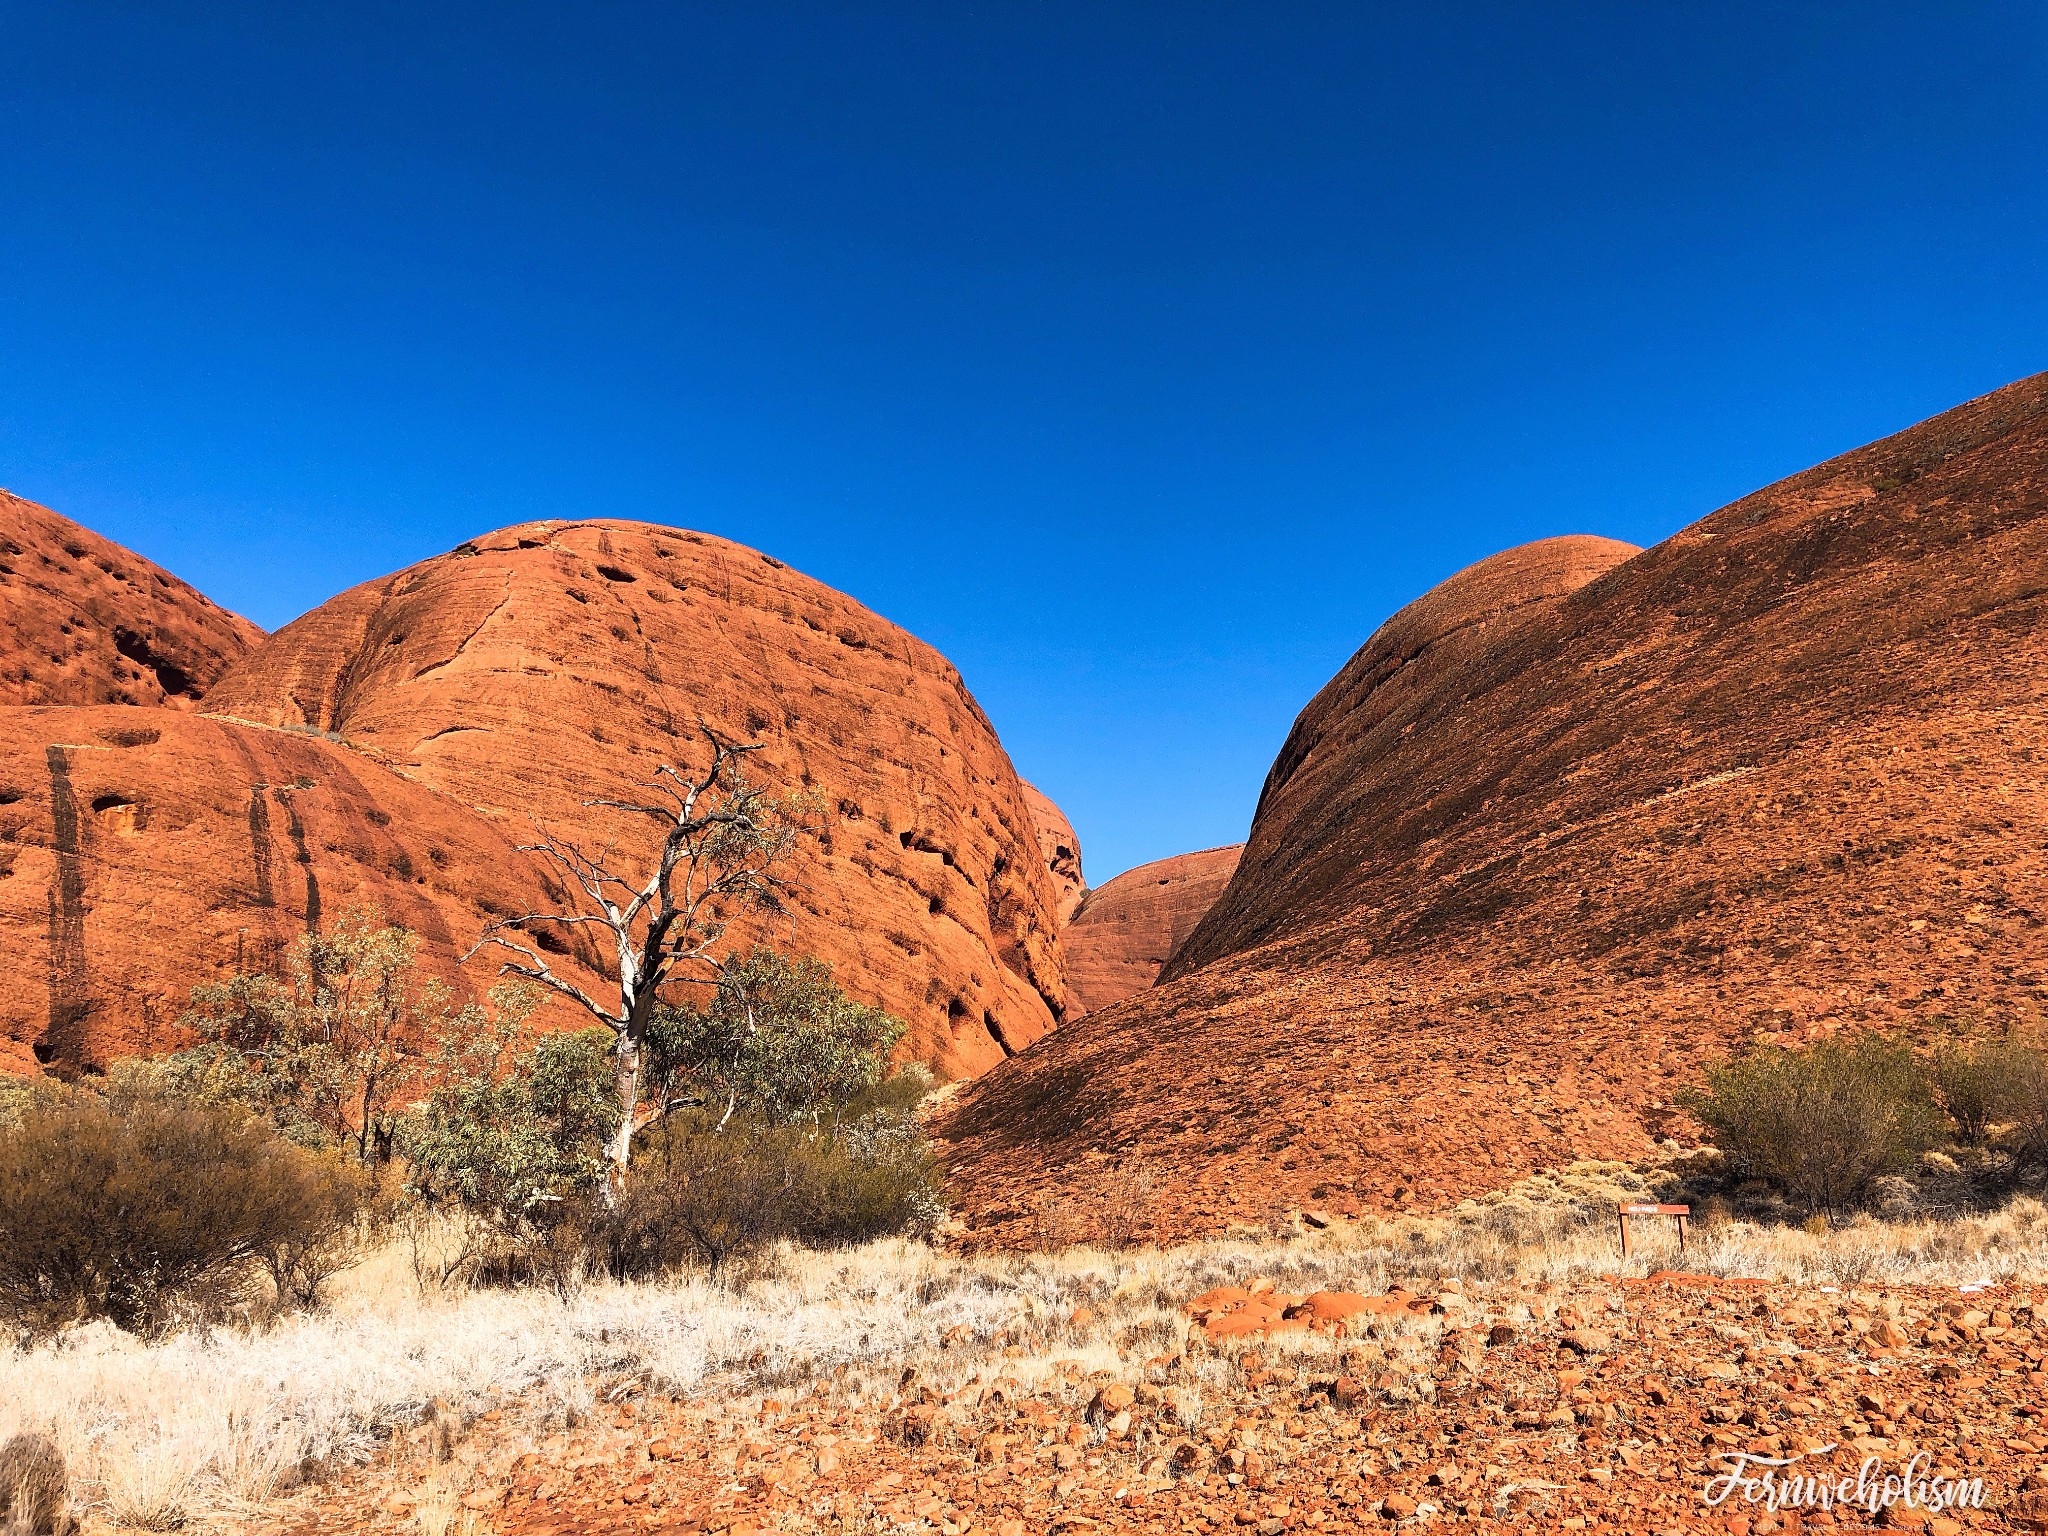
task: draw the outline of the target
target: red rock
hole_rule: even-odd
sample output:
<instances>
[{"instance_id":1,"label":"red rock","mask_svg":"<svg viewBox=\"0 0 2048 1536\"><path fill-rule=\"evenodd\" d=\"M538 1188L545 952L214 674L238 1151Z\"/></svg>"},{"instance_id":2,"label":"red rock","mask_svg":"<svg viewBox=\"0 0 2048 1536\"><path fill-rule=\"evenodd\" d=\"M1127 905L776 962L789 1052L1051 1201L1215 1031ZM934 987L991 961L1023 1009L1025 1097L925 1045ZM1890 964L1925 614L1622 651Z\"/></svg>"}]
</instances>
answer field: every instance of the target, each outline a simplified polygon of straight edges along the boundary
<instances>
[{"instance_id":1,"label":"red rock","mask_svg":"<svg viewBox=\"0 0 2048 1536\"><path fill-rule=\"evenodd\" d=\"M189 1044L176 1026L195 983L245 970L279 970L289 945L307 926L368 902L421 935L423 967L467 992L487 987L494 968L479 960L462 976L455 961L492 917L548 897L542 874L498 826L376 762L322 739L163 709L105 708L0 708L0 954L0 1069L29 1071L36 1063L101 1067L116 1056ZM571 955L568 973L590 980Z\"/></svg>"},{"instance_id":2,"label":"red rock","mask_svg":"<svg viewBox=\"0 0 2048 1536\"><path fill-rule=\"evenodd\" d=\"M261 639L263 631L136 554L37 504L0 491L0 706L130 704L192 708L225 668Z\"/></svg>"},{"instance_id":3,"label":"red rock","mask_svg":"<svg viewBox=\"0 0 2048 1536\"><path fill-rule=\"evenodd\" d=\"M1264 1335L1282 1320L1282 1313L1276 1308L1248 1305L1243 1308L1212 1314L1202 1325L1209 1338L1215 1341Z\"/></svg>"},{"instance_id":4,"label":"red rock","mask_svg":"<svg viewBox=\"0 0 2048 1536\"><path fill-rule=\"evenodd\" d=\"M1393 1296L1374 1297L1353 1293L1324 1291L1312 1294L1290 1309L1287 1315L1300 1318L1326 1331L1341 1331L1355 1318L1363 1316L1390 1315L1407 1312L1408 1298Z\"/></svg>"},{"instance_id":5,"label":"red rock","mask_svg":"<svg viewBox=\"0 0 2048 1536\"><path fill-rule=\"evenodd\" d=\"M1154 1191L1148 1231L1164 1241L1237 1223L1275 1222L1340 1190L1366 1209L1432 1210L1573 1158L1642 1158L1661 1134L1697 1135L1674 1101L1709 1061L1751 1041L1920 1024L1931 996L1948 1012L1990 1019L2025 1014L2040 947L2025 915L2048 907L2048 603L2048 377L2028 380L1750 496L1641 553L1602 539L1551 540L1481 562L1393 617L1303 712L1270 774L1232 881L1150 990L1092 1014L959 1094L938 1120L960 1212L979 1242L1025 1241L1041 1206L1087 1229L1124 1191L1128 1158L1091 1160L1092 1150L1142 1148Z\"/></svg>"},{"instance_id":6,"label":"red rock","mask_svg":"<svg viewBox=\"0 0 2048 1536\"><path fill-rule=\"evenodd\" d=\"M1228 883L1243 845L1179 855L1139 866L1088 892L1062 932L1070 988L1077 1010L1090 1012L1144 991Z\"/></svg>"},{"instance_id":7,"label":"red rock","mask_svg":"<svg viewBox=\"0 0 2048 1536\"><path fill-rule=\"evenodd\" d=\"M1020 781L1037 839L1041 859L1050 877L1055 896L1057 922L1064 927L1088 893L1083 871L1080 841L1064 814L1052 800L1027 781Z\"/></svg>"},{"instance_id":8,"label":"red rock","mask_svg":"<svg viewBox=\"0 0 2048 1536\"><path fill-rule=\"evenodd\" d=\"M1253 1300L1253 1294L1248 1290L1234 1286L1221 1286L1207 1291L1189 1301L1184 1308L1196 1321L1203 1321L1214 1314L1239 1308Z\"/></svg>"},{"instance_id":9,"label":"red rock","mask_svg":"<svg viewBox=\"0 0 2048 1536\"><path fill-rule=\"evenodd\" d=\"M1135 1401L1135 1394L1124 1383L1107 1383L1098 1390L1089 1405L1086 1416L1093 1422L1098 1422L1129 1409Z\"/></svg>"},{"instance_id":10,"label":"red rock","mask_svg":"<svg viewBox=\"0 0 2048 1536\"><path fill-rule=\"evenodd\" d=\"M321 731L447 795L516 837L535 819L594 844L646 835L635 821L581 802L630 790L660 763L696 761L700 719L732 738L764 742L757 774L781 789L814 791L825 803L825 836L794 869L799 884L784 918L737 923L732 940L767 939L829 960L849 992L901 1015L911 1027L901 1052L954 1076L977 1072L1049 1031L1068 1005L1053 891L1024 789L986 718L951 665L929 646L777 560L725 540L639 522L543 522L503 530L339 596L281 630L212 687L207 709L270 725Z\"/></svg>"}]
</instances>

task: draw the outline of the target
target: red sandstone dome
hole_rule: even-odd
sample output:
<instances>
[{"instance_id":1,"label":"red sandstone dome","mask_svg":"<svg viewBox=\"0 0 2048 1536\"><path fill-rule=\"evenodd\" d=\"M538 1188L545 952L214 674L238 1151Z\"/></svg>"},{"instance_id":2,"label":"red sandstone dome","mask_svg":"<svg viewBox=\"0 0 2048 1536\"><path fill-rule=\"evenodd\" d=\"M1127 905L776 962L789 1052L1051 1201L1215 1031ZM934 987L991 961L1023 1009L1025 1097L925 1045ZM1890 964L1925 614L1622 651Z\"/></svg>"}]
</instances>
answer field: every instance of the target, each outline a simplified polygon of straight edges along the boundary
<instances>
[{"instance_id":1,"label":"red sandstone dome","mask_svg":"<svg viewBox=\"0 0 2048 1536\"><path fill-rule=\"evenodd\" d=\"M134 553L37 504L0 491L0 706L51 704L129 704L192 707L224 669L263 637L257 626L220 608L185 583Z\"/></svg>"},{"instance_id":2,"label":"red sandstone dome","mask_svg":"<svg viewBox=\"0 0 2048 1536\"><path fill-rule=\"evenodd\" d=\"M970 1087L941 1126L967 1221L989 1242L1022 1240L1041 1211L1099 1216L1149 1166L1161 1238L1284 1219L1291 1208L1431 1208L1577 1156L1636 1156L1683 1123L1672 1102L1708 1058L1745 1043L1968 1014L1991 1023L2039 1016L2048 995L2048 375L2024 381L1747 497L1639 554L1603 541L1551 541L1481 563L1394 617L1303 713L1274 767L1232 882L1150 991L1085 1019Z\"/></svg>"},{"instance_id":3,"label":"red sandstone dome","mask_svg":"<svg viewBox=\"0 0 2048 1536\"><path fill-rule=\"evenodd\" d=\"M1242 844L1174 856L1138 866L1091 890L1061 933L1070 985L1077 1011L1091 1012L1149 989L1167 961L1188 937L1227 884L1242 852Z\"/></svg>"},{"instance_id":4,"label":"red sandstone dome","mask_svg":"<svg viewBox=\"0 0 2048 1536\"><path fill-rule=\"evenodd\" d=\"M517 842L539 823L590 842L645 843L644 826L581 802L626 791L664 762L691 763L703 750L697 724L764 745L756 770L776 786L814 792L826 806L825 836L805 857L787 917L745 932L828 959L849 990L908 1021L904 1053L957 1077L978 1072L1050 1031L1067 1008L1055 892L1024 787L959 673L931 647L775 559L719 538L636 522L602 520L512 527L341 595L281 630L208 691L209 713L328 737L467 808L498 835Z\"/></svg>"},{"instance_id":5,"label":"red sandstone dome","mask_svg":"<svg viewBox=\"0 0 2048 1536\"><path fill-rule=\"evenodd\" d=\"M124 1053L183 1043L176 1024L196 981L278 964L293 936L347 906L368 901L422 934L427 967L477 991L494 972L483 958L458 975L457 958L496 916L567 905L545 868L517 848L539 822L590 841L645 841L644 829L581 806L701 750L698 723L763 743L762 776L823 801L825 826L787 915L738 933L822 955L852 991L907 1018L906 1053L954 1076L977 1071L1049 1030L1066 1007L1054 879L1078 881L1078 845L1063 824L1046 851L1025 790L956 671L929 647L770 557L706 536L624 522L531 525L491 536L335 599L269 639L131 553L28 503L9 500L0 587L15 644L0 701L0 944L13 962L0 980L0 1067L96 1066Z\"/></svg>"}]
</instances>

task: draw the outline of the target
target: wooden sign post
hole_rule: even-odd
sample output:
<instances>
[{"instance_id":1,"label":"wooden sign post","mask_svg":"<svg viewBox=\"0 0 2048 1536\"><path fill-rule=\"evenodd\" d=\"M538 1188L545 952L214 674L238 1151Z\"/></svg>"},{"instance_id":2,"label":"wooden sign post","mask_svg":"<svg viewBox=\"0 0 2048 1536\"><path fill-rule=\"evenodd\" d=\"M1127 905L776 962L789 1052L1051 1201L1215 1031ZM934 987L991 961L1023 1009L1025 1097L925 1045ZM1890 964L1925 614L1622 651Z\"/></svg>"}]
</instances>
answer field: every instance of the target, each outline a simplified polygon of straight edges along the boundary
<instances>
[{"instance_id":1,"label":"wooden sign post","mask_svg":"<svg viewBox=\"0 0 2048 1536\"><path fill-rule=\"evenodd\" d=\"M1626 1259L1632 1255L1633 1245L1629 1221L1631 1217L1655 1217L1666 1216L1675 1218L1681 1255L1686 1250L1687 1220L1690 1214L1690 1206L1648 1203L1625 1203L1618 1206L1618 1217L1622 1256Z\"/></svg>"}]
</instances>

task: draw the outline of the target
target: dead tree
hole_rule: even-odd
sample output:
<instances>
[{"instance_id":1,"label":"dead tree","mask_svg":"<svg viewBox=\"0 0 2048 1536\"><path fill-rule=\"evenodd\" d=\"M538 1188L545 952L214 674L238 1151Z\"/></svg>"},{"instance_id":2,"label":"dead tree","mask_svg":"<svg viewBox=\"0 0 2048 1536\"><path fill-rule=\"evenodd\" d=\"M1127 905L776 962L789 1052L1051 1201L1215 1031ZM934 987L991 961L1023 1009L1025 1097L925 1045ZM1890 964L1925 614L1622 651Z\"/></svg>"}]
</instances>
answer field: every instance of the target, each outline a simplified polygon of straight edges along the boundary
<instances>
[{"instance_id":1,"label":"dead tree","mask_svg":"<svg viewBox=\"0 0 2048 1536\"><path fill-rule=\"evenodd\" d=\"M747 907L776 911L788 883L775 872L792 851L802 828L791 807L747 780L744 761L759 745L736 745L700 726L712 749L711 765L695 778L669 764L656 769L644 800L594 799L582 804L650 818L664 829L650 870L637 875L618 872L622 857L611 847L595 854L561 836L545 835L522 850L539 854L559 868L581 893L586 911L525 913L490 924L469 955L493 945L514 952L499 973L522 976L569 999L614 1032L615 1083L621 1119L609 1153L616 1182L625 1178L633 1142L647 1033L665 986L677 981L715 981L728 911ZM608 931L616 954L617 1001L608 1007L556 972L537 948L512 935L548 925L597 927Z\"/></svg>"}]
</instances>

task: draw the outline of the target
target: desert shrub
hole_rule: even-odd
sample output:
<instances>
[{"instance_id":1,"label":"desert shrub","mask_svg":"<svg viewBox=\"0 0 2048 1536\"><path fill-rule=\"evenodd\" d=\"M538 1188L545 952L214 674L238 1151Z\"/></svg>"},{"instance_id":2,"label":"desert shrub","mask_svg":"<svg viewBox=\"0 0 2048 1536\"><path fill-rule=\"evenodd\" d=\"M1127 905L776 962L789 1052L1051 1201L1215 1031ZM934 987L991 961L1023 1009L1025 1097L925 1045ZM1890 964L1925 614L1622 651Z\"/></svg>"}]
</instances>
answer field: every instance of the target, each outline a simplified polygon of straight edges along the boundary
<instances>
[{"instance_id":1,"label":"desert shrub","mask_svg":"<svg viewBox=\"0 0 2048 1536\"><path fill-rule=\"evenodd\" d=\"M265 1268L277 1278L281 1301L312 1303L325 1279L348 1261L347 1239L364 1208L367 1191L362 1176L334 1159L285 1142L269 1125L237 1108L181 1103L156 1096L71 1093L36 1101L0 1130L0 1310L21 1326L40 1331L102 1316L130 1331L160 1332L183 1316L212 1314L257 1295Z\"/></svg>"},{"instance_id":2,"label":"desert shrub","mask_svg":"<svg viewBox=\"0 0 2048 1536\"><path fill-rule=\"evenodd\" d=\"M1988 1144L1996 1127L2015 1124L2024 1138L2030 1121L2039 1120L2044 1090L2044 1060L2042 1051L2017 1039L1985 1039L1942 1047L1933 1057L1931 1071L1943 1106L1955 1122L1961 1140L1972 1147Z\"/></svg>"},{"instance_id":3,"label":"desert shrub","mask_svg":"<svg viewBox=\"0 0 2048 1536\"><path fill-rule=\"evenodd\" d=\"M327 1282L359 1264L385 1236L391 1205L372 1175L327 1155L294 1149L303 1155L283 1159L280 1199L284 1214L266 1224L257 1246L257 1257L270 1280L276 1305L282 1310L314 1311L323 1303Z\"/></svg>"},{"instance_id":4,"label":"desert shrub","mask_svg":"<svg viewBox=\"0 0 2048 1536\"><path fill-rule=\"evenodd\" d=\"M2048 1050L2030 1048L2011 1061L2012 1080L2002 1111L2009 1119L2008 1137L2014 1152L2022 1159L2038 1166L2048 1165Z\"/></svg>"},{"instance_id":5,"label":"desert shrub","mask_svg":"<svg viewBox=\"0 0 2048 1536\"><path fill-rule=\"evenodd\" d=\"M684 1101L715 1107L723 1120L739 1113L765 1122L835 1115L883 1083L888 1054L907 1027L884 1010L857 1002L839 988L829 964L811 957L790 957L763 946L724 963L706 1005L663 1007L649 1029L647 1071L658 1105Z\"/></svg>"},{"instance_id":6,"label":"desert shrub","mask_svg":"<svg viewBox=\"0 0 2048 1536\"><path fill-rule=\"evenodd\" d=\"M928 1235L944 1212L938 1167L919 1125L908 1115L875 1113L802 1138L792 1160L800 1170L793 1186L791 1237L810 1246L841 1246L904 1233Z\"/></svg>"},{"instance_id":7,"label":"desert shrub","mask_svg":"<svg viewBox=\"0 0 2048 1536\"><path fill-rule=\"evenodd\" d=\"M730 1123L721 1130L673 1117L644 1141L633 1177L613 1203L593 1209L589 1248L592 1264L619 1279L651 1278L698 1260L716 1273L729 1258L763 1248L786 1233L791 1174L773 1145L774 1133L749 1122Z\"/></svg>"},{"instance_id":8,"label":"desert shrub","mask_svg":"<svg viewBox=\"0 0 2048 1536\"><path fill-rule=\"evenodd\" d=\"M515 1050L516 1024L509 1022L477 1039L452 1041L441 1057L434 1089L395 1126L395 1142L409 1163L409 1192L424 1207L453 1207L471 1223L466 1240L440 1266L440 1278L543 1278L564 1287L575 1270L589 1197L604 1184L607 1145L619 1121L611 1067L612 1037L603 1028L546 1036L524 1050Z\"/></svg>"},{"instance_id":9,"label":"desert shrub","mask_svg":"<svg viewBox=\"0 0 2048 1536\"><path fill-rule=\"evenodd\" d=\"M400 1106L423 1086L432 1060L449 1042L478 1037L509 1014L515 1028L536 1003L538 993L522 984L493 990L490 1010L477 1003L459 1004L444 983L418 974L418 936L401 926L387 925L374 909L361 906L345 912L330 929L302 936L289 951L282 977L255 972L196 987L181 1023L201 1036L202 1044L169 1060L161 1069L183 1097L245 1104L267 1115L287 1137L306 1146L343 1146L364 1163L379 1162L390 1153Z\"/></svg>"},{"instance_id":10,"label":"desert shrub","mask_svg":"<svg viewBox=\"0 0 2048 1536\"><path fill-rule=\"evenodd\" d=\"M644 1278L697 1262L716 1272L731 1259L784 1239L812 1246L843 1246L886 1235L929 1232L943 1213L937 1166L915 1119L903 1113L875 1112L834 1125L804 1125L735 1118L725 1123L707 1113L674 1115L643 1138L632 1180L614 1204L593 1213L591 1261L617 1278Z\"/></svg>"},{"instance_id":11,"label":"desert shrub","mask_svg":"<svg viewBox=\"0 0 2048 1536\"><path fill-rule=\"evenodd\" d=\"M757 949L725 966L705 1008L662 1008L649 1035L652 1118L639 1129L628 1177L615 1177L607 1154L620 1124L614 1035L604 1028L547 1037L518 1050L521 1009L501 1007L495 1024L448 1039L435 1063L430 1093L394 1124L393 1143L407 1161L413 1205L401 1224L414 1241L422 1279L543 1280L565 1289L586 1267L632 1278L698 1262L713 1267L782 1239L827 1246L931 1227L939 1211L935 1165L911 1112L932 1086L921 1068L885 1076L887 1052L904 1030L900 1020L846 997L824 963Z\"/></svg>"},{"instance_id":12,"label":"desert shrub","mask_svg":"<svg viewBox=\"0 0 2048 1536\"><path fill-rule=\"evenodd\" d=\"M911 1115L937 1087L937 1081L931 1072L921 1064L908 1063L879 1078L870 1086L855 1094L836 1110L836 1119L855 1121L873 1114Z\"/></svg>"},{"instance_id":13,"label":"desert shrub","mask_svg":"<svg viewBox=\"0 0 2048 1536\"><path fill-rule=\"evenodd\" d=\"M1737 1174L1766 1180L1803 1207L1833 1218L1860 1198L1876 1176L1901 1167L1945 1137L1947 1126L1922 1063L1906 1046L1867 1034L1850 1041L1831 1040L1798 1049L1764 1048L1708 1071L1706 1089L1685 1096L1685 1106L1710 1129Z\"/></svg>"}]
</instances>

